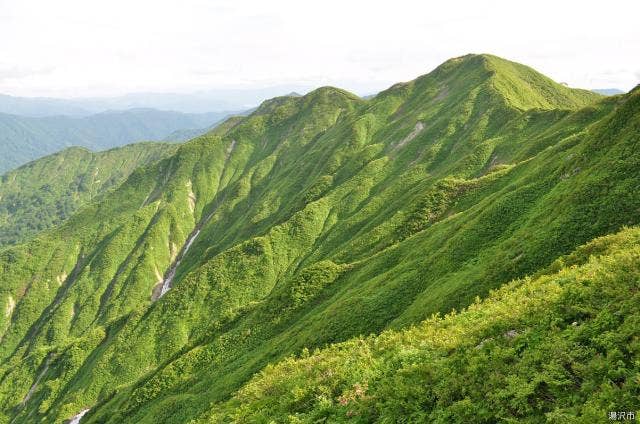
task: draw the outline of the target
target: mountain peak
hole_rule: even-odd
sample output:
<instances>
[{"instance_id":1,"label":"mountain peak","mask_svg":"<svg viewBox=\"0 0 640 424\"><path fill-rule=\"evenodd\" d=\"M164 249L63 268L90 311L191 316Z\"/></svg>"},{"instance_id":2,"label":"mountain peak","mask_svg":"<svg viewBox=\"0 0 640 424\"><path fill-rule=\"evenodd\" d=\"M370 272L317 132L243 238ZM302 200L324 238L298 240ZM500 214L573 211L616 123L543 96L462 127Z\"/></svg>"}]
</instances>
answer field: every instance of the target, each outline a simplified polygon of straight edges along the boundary
<instances>
[{"instance_id":1,"label":"mountain peak","mask_svg":"<svg viewBox=\"0 0 640 424\"><path fill-rule=\"evenodd\" d=\"M583 89L571 88L559 83L527 66L491 55L482 55L488 67L494 73L493 82L495 88L504 95L509 104L519 109L577 109L588 105L600 99L601 95Z\"/></svg>"},{"instance_id":2,"label":"mountain peak","mask_svg":"<svg viewBox=\"0 0 640 424\"><path fill-rule=\"evenodd\" d=\"M338 106L363 100L354 94L342 89L330 86L322 86L302 96L299 95L295 96L290 94L263 101L254 114L258 115L271 113L277 108L286 105L299 105L330 104Z\"/></svg>"},{"instance_id":3,"label":"mountain peak","mask_svg":"<svg viewBox=\"0 0 640 424\"><path fill-rule=\"evenodd\" d=\"M471 82L478 85L483 84L502 97L506 104L513 108L521 110L540 109L578 109L599 100L603 96L587 90L571 88L557 82L530 67L490 54L468 54L447 60L430 73L415 80L435 79L442 83L451 85L455 79L457 84L468 89L472 89Z\"/></svg>"},{"instance_id":4,"label":"mountain peak","mask_svg":"<svg viewBox=\"0 0 640 424\"><path fill-rule=\"evenodd\" d=\"M360 97L346 90L331 86L323 86L311 91L302 97L302 98L307 100L312 99L325 98L331 96L338 97L350 100L361 100Z\"/></svg>"}]
</instances>

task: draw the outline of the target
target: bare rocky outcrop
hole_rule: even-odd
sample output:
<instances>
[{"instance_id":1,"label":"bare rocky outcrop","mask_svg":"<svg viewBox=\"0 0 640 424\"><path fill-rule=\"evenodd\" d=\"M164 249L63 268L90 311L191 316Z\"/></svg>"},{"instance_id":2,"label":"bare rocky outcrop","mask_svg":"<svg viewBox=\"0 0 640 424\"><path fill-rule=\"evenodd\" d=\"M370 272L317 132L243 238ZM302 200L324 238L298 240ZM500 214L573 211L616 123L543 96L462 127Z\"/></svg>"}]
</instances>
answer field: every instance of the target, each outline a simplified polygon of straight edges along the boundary
<instances>
[{"instance_id":1,"label":"bare rocky outcrop","mask_svg":"<svg viewBox=\"0 0 640 424\"><path fill-rule=\"evenodd\" d=\"M419 120L415 126L413 130L404 138L398 142L393 146L393 150L397 150L401 148L416 138L425 128L425 124Z\"/></svg>"}]
</instances>

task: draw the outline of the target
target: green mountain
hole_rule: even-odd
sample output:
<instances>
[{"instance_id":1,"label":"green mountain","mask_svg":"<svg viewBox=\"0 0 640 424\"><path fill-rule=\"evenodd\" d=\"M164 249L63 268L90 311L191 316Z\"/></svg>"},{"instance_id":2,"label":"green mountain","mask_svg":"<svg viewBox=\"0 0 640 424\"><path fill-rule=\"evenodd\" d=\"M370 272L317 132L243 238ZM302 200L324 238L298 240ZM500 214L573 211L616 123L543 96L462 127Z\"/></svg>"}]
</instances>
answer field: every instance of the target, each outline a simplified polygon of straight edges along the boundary
<instances>
[{"instance_id":1,"label":"green mountain","mask_svg":"<svg viewBox=\"0 0 640 424\"><path fill-rule=\"evenodd\" d=\"M0 379L0 422L58 422L71 419L85 423L284 422L479 422L514 421L593 422L612 410L638 410L638 230L640 203L640 154L636 148L640 125L640 89L614 98L565 87L524 66L489 55L469 55L447 61L431 73L365 100L339 89L324 87L301 97L287 96L266 101L249 116L232 118L205 135L179 146L173 155L135 171L117 188L77 212L60 226L29 241L0 252Z\"/></svg>"},{"instance_id":2,"label":"green mountain","mask_svg":"<svg viewBox=\"0 0 640 424\"><path fill-rule=\"evenodd\" d=\"M209 127L227 116L226 112L194 114L146 109L133 109L129 110L105 112L83 117L64 116L28 117L0 113L0 174L33 160L72 146L81 146L95 151L108 149L139 141L150 140L162 140L178 130L191 130Z\"/></svg>"},{"instance_id":3,"label":"green mountain","mask_svg":"<svg viewBox=\"0 0 640 424\"><path fill-rule=\"evenodd\" d=\"M119 185L137 168L154 162L175 152L177 145L162 143L140 143L97 153L79 147L69 148L53 155L42 158L7 173L0 180L0 246L21 242L39 232L59 224L83 205L98 198L102 193Z\"/></svg>"}]
</instances>

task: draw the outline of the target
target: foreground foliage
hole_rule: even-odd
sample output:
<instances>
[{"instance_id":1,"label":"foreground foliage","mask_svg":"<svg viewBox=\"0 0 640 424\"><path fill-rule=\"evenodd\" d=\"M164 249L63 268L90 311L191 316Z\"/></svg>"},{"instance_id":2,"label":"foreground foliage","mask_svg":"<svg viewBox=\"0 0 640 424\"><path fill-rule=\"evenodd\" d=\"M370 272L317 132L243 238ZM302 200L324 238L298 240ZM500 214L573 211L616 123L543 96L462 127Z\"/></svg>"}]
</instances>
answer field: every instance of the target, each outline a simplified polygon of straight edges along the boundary
<instances>
[{"instance_id":1,"label":"foreground foliage","mask_svg":"<svg viewBox=\"0 0 640 424\"><path fill-rule=\"evenodd\" d=\"M640 229L634 228L596 240L559 259L537 276L509 283L459 313L453 312L443 317L435 316L405 331L387 331L378 336L358 338L311 353L305 351L299 356L268 366L249 382L228 402L211 406L212 414L201 422L434 422L439 423L546 422L559 423L608 421L607 411L636 411L640 406L640 239Z\"/></svg>"}]
</instances>

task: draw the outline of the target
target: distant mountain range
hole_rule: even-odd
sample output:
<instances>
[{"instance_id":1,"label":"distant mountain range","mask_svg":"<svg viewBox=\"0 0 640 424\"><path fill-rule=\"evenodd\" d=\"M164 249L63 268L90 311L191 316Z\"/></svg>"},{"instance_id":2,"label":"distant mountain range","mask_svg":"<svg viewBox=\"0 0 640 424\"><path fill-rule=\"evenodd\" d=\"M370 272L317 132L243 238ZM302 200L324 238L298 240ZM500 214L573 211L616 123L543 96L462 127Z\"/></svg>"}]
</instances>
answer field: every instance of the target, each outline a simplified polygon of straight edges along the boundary
<instances>
[{"instance_id":1,"label":"distant mountain range","mask_svg":"<svg viewBox=\"0 0 640 424\"><path fill-rule=\"evenodd\" d=\"M606 88L602 89L592 89L593 92L600 94L609 96L614 95L622 94L626 93L622 90L615 88Z\"/></svg>"},{"instance_id":2,"label":"distant mountain range","mask_svg":"<svg viewBox=\"0 0 640 424\"><path fill-rule=\"evenodd\" d=\"M202 113L244 110L255 107L263 101L270 98L298 92L305 93L312 89L312 86L290 85L281 85L257 89L219 89L190 93L134 93L116 97L76 98L18 97L0 94L0 113L5 113L26 116L36 117L60 115L85 116L106 111L125 110L136 108L147 108L182 112L187 113Z\"/></svg>"},{"instance_id":3,"label":"distant mountain range","mask_svg":"<svg viewBox=\"0 0 640 424\"><path fill-rule=\"evenodd\" d=\"M299 96L296 91L308 91L311 87L293 86L269 86L262 89L218 89L186 94L166 93L136 93L117 97L64 99L41 97L19 97L0 94L0 175L27 162L72 146L81 146L96 151L108 149L139 141L162 141L181 142L198 136L210 130L221 120L231 115L248 113L263 100L280 95Z\"/></svg>"},{"instance_id":4,"label":"distant mountain range","mask_svg":"<svg viewBox=\"0 0 640 424\"><path fill-rule=\"evenodd\" d=\"M230 114L229 112L214 112L199 114L191 114L150 109L133 109L124 111L112 111L86 116L63 116L29 117L6 114L0 114L0 174L30 161L72 146L82 146L95 151L108 149L138 141L163 140L172 141L182 141L202 133Z\"/></svg>"},{"instance_id":5,"label":"distant mountain range","mask_svg":"<svg viewBox=\"0 0 640 424\"><path fill-rule=\"evenodd\" d=\"M2 94L0 94L0 113L34 117L63 115L76 116L86 116L92 113L73 100L51 98L39 97L18 97Z\"/></svg>"}]
</instances>

